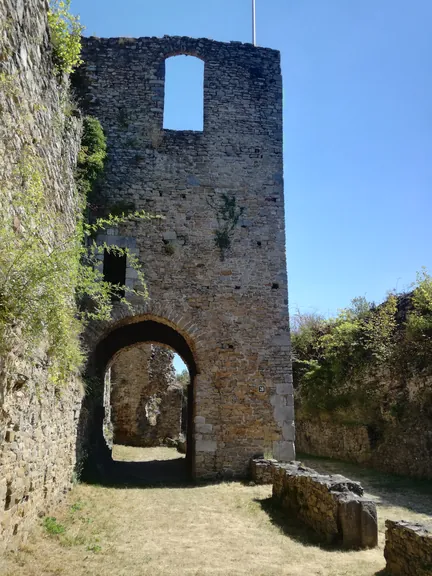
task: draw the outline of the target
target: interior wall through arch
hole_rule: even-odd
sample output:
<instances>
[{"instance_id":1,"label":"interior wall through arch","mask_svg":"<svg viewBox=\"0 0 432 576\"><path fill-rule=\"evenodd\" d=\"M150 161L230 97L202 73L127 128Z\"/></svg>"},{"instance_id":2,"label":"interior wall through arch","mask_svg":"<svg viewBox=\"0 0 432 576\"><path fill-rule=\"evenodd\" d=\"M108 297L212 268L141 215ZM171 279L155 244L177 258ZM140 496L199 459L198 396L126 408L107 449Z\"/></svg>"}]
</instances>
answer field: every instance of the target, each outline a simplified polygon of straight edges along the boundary
<instances>
[{"instance_id":1,"label":"interior wall through arch","mask_svg":"<svg viewBox=\"0 0 432 576\"><path fill-rule=\"evenodd\" d=\"M174 363L174 352L169 348L149 343L140 343L119 351L114 357L106 374L104 401L105 410L104 435L109 444L118 444L143 447L166 445L174 446L184 443L184 438L182 433L185 429L184 416L187 403L187 387L177 378Z\"/></svg>"}]
</instances>

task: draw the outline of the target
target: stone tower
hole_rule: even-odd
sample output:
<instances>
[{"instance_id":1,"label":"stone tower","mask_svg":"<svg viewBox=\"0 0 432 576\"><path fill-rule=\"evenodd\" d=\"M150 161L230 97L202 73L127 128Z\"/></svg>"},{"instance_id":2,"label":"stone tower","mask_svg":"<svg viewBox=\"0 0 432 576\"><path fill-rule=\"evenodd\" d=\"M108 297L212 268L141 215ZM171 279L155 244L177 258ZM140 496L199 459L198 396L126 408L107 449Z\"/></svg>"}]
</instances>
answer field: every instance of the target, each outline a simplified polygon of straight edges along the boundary
<instances>
[{"instance_id":1,"label":"stone tower","mask_svg":"<svg viewBox=\"0 0 432 576\"><path fill-rule=\"evenodd\" d=\"M282 140L282 83L279 52L236 42L229 43L179 37L127 39L84 39L82 79L89 113L99 118L108 138L109 160L102 188L107 208L125 205L164 216L156 222L136 221L112 230L98 240L126 246L139 257L147 283L149 300L136 303L133 312L118 305L111 323L94 329L88 338L94 370L101 374L114 356L123 347L142 342L169 344L187 362L192 378L189 394L190 419L188 453L192 474L200 477L244 475L252 455L266 452L281 460L294 459L294 421L291 370L285 245ZM204 60L204 128L203 132L163 130L165 59L182 53ZM134 271L125 263L124 276L129 287L136 282Z\"/></svg>"}]
</instances>

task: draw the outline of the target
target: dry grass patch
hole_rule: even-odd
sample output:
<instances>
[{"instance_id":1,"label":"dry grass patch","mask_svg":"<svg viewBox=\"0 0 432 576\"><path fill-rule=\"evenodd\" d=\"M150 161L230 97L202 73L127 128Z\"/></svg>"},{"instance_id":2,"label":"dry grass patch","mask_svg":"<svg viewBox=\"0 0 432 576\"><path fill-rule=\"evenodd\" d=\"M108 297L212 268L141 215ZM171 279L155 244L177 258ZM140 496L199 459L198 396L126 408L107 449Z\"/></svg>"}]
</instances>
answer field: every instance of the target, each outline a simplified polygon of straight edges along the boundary
<instances>
[{"instance_id":1,"label":"dry grass patch","mask_svg":"<svg viewBox=\"0 0 432 576\"><path fill-rule=\"evenodd\" d=\"M42 526L38 526L32 534L27 545L18 552L7 555L0 570L2 576L211 576L373 576L384 568L382 533L379 549L358 552L347 552L325 549L308 541L306 533L299 529L287 528L287 533L272 522L272 517L266 510L271 491L269 486L244 486L238 482L190 487L162 488L112 488L79 484L70 495L67 502L52 515L66 530L60 534L51 534ZM384 502L378 501L381 529L390 509ZM161 458L166 448L157 454L153 450L149 460ZM408 509L399 507L403 517L407 517ZM172 457L177 458L177 452L171 451ZM143 459L138 453L134 458Z\"/></svg>"}]
</instances>

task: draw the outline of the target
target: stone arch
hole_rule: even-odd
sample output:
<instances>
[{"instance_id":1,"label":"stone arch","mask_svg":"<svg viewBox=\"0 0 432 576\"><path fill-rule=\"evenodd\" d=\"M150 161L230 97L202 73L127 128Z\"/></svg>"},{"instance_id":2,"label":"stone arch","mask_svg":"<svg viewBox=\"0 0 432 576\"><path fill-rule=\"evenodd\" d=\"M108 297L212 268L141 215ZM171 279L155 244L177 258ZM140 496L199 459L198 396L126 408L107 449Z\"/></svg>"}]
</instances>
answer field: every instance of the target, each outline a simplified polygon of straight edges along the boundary
<instances>
[{"instance_id":1,"label":"stone arch","mask_svg":"<svg viewBox=\"0 0 432 576\"><path fill-rule=\"evenodd\" d=\"M94 342L91 351L87 373L91 384L87 393L88 427L88 440L86 470L88 478L102 480L108 474L112 463L111 452L103 436L103 423L105 416L103 401L105 372L119 352L140 343L150 343L169 347L179 354L189 369L190 379L187 395L188 402L187 451L186 457L188 476L195 477L195 452L194 413L196 380L199 372L198 347L194 337L184 328L185 324L192 333L196 333L193 324L180 319L181 326L168 318L149 313L124 316L117 306L113 315L118 318L104 327L99 326L98 335L93 334Z\"/></svg>"}]
</instances>

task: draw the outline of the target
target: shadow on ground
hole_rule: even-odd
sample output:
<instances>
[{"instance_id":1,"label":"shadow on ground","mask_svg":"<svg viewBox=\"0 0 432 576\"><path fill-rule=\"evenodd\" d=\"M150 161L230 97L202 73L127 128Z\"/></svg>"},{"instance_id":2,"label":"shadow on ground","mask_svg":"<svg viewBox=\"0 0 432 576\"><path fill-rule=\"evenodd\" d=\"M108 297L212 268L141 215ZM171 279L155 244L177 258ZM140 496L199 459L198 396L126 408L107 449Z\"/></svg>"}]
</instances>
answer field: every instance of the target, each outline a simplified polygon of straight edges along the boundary
<instances>
[{"instance_id":1,"label":"shadow on ground","mask_svg":"<svg viewBox=\"0 0 432 576\"><path fill-rule=\"evenodd\" d=\"M282 509L275 503L271 497L263 500L257 499L255 500L268 515L272 524L278 527L285 535L294 540L307 547L312 546L321 548L330 552L338 551L339 552L349 552L349 550L344 549L339 542L330 543L322 540L316 532L301 522L294 516L290 516L286 510Z\"/></svg>"},{"instance_id":2,"label":"shadow on ground","mask_svg":"<svg viewBox=\"0 0 432 576\"><path fill-rule=\"evenodd\" d=\"M305 455L298 455L298 459L319 472L329 474L341 474L361 483L367 493L372 496L377 505L401 507L416 513L432 516L432 482L428 480L423 480L400 476L386 474L354 464L344 462Z\"/></svg>"},{"instance_id":3,"label":"shadow on ground","mask_svg":"<svg viewBox=\"0 0 432 576\"><path fill-rule=\"evenodd\" d=\"M86 479L87 484L94 483L112 487L116 486L123 487L168 487L193 485L188 474L186 462L184 458L180 457L178 459L162 460L156 460L140 462L120 461L112 460L104 465L103 470L93 482L91 478Z\"/></svg>"}]
</instances>

